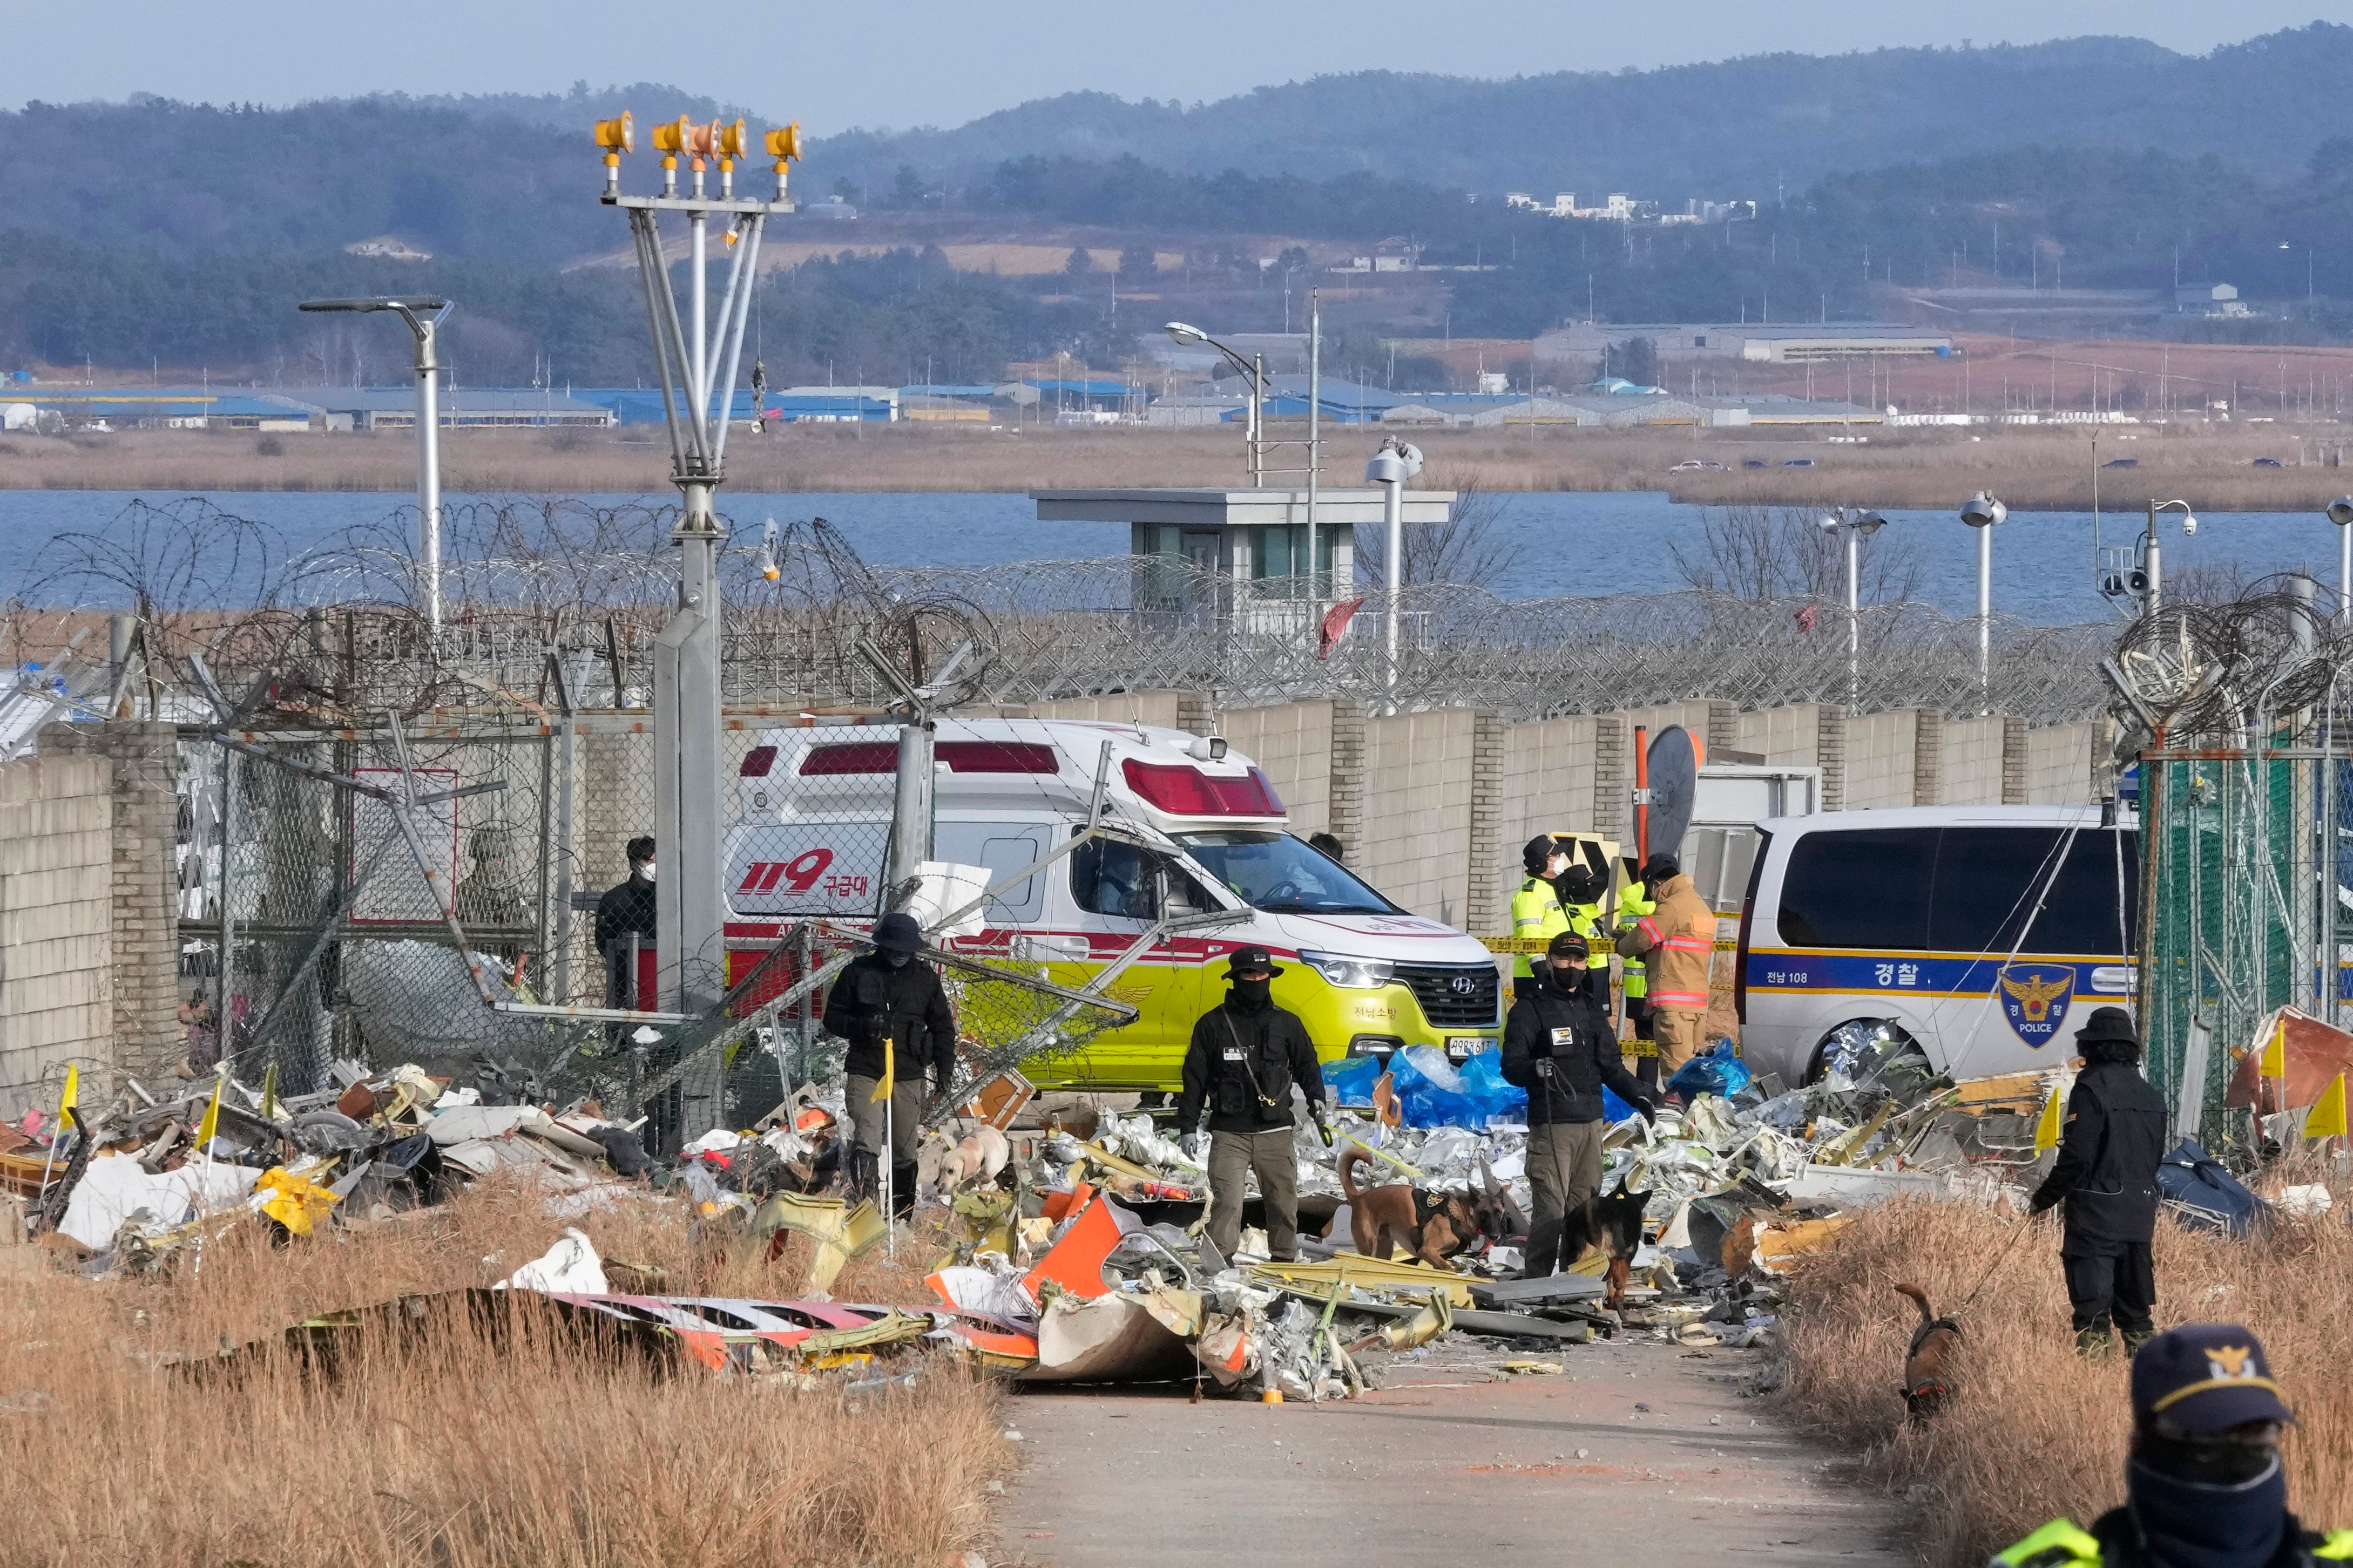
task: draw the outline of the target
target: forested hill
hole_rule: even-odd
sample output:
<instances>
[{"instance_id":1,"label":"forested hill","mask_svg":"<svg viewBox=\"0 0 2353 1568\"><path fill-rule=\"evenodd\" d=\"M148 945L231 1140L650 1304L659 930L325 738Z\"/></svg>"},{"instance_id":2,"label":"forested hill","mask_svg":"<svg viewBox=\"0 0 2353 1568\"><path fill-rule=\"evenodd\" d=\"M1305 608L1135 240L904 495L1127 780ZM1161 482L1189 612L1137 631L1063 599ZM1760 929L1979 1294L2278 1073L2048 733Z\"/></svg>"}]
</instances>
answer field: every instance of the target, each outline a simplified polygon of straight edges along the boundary
<instances>
[{"instance_id":1,"label":"forested hill","mask_svg":"<svg viewBox=\"0 0 2353 1568\"><path fill-rule=\"evenodd\" d=\"M2019 47L1883 50L1828 57L1774 55L1645 71L1549 74L1497 81L1386 72L1320 77L1192 108L1081 92L1028 103L952 130L841 133L819 143L813 159L879 190L902 163L951 184L1028 153L1104 161L1128 154L1180 171L1324 177L1353 172L1477 190L1630 192L1678 204L1688 195L1767 197L1835 172L2039 145L2208 153L2280 174L2300 169L2319 142L2353 131L2353 27L2316 23L2190 58L2132 38L2091 37Z\"/></svg>"},{"instance_id":2,"label":"forested hill","mask_svg":"<svg viewBox=\"0 0 2353 1568\"><path fill-rule=\"evenodd\" d=\"M1617 189L1678 206L1686 196L1770 198L1804 190L1827 175L2036 146L2215 156L2269 183L2300 174L2316 145L2353 132L2353 27L2317 24L2189 58L2133 38L2085 38L2021 47L1886 50L1835 57L1771 56L1641 72L1557 74L1499 81L1378 73L1321 77L1194 108L1082 92L1026 104L955 129L889 133L806 125L813 142L798 186L818 195L845 181L873 205L909 187L942 193L948 206L1005 204L1000 164L1032 158L1109 165L1130 155L1163 172L1324 181L1372 174L1395 190L1577 192L1583 201ZM385 233L443 257L546 264L614 247L613 226L593 200L600 174L586 124L626 105L643 120L744 113L757 126L791 117L789 101L738 110L653 84L590 89L584 83L566 94L417 98L391 95L266 109L183 104L143 97L123 104L31 105L0 114L0 227L95 245L132 240L159 251L320 255ZM649 180L651 157L639 153L633 176Z\"/></svg>"}]
</instances>

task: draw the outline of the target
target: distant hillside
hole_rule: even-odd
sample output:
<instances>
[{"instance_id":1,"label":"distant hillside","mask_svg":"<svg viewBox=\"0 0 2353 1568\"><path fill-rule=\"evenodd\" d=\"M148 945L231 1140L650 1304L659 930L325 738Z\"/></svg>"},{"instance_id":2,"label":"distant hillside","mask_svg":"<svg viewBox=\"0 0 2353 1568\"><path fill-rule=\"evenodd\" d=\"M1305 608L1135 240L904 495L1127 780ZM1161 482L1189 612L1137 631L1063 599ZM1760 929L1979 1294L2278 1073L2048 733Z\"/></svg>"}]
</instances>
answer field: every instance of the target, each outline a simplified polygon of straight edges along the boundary
<instances>
[{"instance_id":1,"label":"distant hillside","mask_svg":"<svg viewBox=\"0 0 2353 1568\"><path fill-rule=\"evenodd\" d=\"M1464 189L1634 193L1677 203L1693 195L1764 196L1805 186L1825 174L2039 144L2213 154L2277 174L2299 169L2318 142L2353 130L2353 27L2318 23L2189 58L2141 40L2104 37L1976 49L1890 49L1833 57L1775 55L1645 71L1549 74L1499 81L1377 72L1314 78L1193 108L1082 92L1027 103L952 130L841 133L817 142L811 164L882 190L902 163L953 184L1025 154L1105 161L1126 155L1180 170L1326 178L1356 171Z\"/></svg>"}]
</instances>

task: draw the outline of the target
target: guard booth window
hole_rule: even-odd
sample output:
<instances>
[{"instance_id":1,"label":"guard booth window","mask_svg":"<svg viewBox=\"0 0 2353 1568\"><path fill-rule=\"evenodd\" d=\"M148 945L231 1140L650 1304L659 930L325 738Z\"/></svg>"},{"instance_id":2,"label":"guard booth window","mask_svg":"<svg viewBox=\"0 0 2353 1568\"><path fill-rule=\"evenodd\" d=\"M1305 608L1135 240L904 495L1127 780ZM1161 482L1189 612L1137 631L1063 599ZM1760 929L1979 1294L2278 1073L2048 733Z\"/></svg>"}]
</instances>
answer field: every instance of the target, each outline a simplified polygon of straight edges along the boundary
<instances>
[{"instance_id":1,"label":"guard booth window","mask_svg":"<svg viewBox=\"0 0 2353 1568\"><path fill-rule=\"evenodd\" d=\"M1805 835L1793 847L1783 881L1778 924L1782 942L1799 947L1859 949L1874 952L1922 951L1928 946L1930 892L1936 862L1938 828L1820 831Z\"/></svg>"},{"instance_id":2,"label":"guard booth window","mask_svg":"<svg viewBox=\"0 0 2353 1568\"><path fill-rule=\"evenodd\" d=\"M1075 850L1070 857L1072 894L1079 908L1090 913L1149 921L1160 918L1157 873L1166 870L1172 915L1197 912L1218 908L1192 877L1166 858L1121 841L1096 838Z\"/></svg>"}]
</instances>

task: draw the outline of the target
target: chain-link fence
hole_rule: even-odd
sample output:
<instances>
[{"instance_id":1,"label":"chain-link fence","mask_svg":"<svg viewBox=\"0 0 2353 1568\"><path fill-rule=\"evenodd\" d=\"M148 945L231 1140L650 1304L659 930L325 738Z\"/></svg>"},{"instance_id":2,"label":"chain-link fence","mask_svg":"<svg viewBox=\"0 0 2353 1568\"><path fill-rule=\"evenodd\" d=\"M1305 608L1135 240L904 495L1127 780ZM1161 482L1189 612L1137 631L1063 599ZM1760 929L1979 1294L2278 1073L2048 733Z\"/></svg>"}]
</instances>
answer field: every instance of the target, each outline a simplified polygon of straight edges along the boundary
<instances>
[{"instance_id":1,"label":"chain-link fence","mask_svg":"<svg viewBox=\"0 0 2353 1568\"><path fill-rule=\"evenodd\" d=\"M2149 1076L2167 1097L2179 1129L2219 1148L2251 1149L2254 1134L2244 1110L2225 1110L2228 1085L2272 1014L2285 1005L2336 1024L2346 1008L2342 935L2353 922L2353 806L2343 678L2353 658L2353 639L2304 583L2224 605L2172 606L2127 628L2108 668L2122 721L2138 727L2144 867L2140 1003Z\"/></svg>"}]
</instances>

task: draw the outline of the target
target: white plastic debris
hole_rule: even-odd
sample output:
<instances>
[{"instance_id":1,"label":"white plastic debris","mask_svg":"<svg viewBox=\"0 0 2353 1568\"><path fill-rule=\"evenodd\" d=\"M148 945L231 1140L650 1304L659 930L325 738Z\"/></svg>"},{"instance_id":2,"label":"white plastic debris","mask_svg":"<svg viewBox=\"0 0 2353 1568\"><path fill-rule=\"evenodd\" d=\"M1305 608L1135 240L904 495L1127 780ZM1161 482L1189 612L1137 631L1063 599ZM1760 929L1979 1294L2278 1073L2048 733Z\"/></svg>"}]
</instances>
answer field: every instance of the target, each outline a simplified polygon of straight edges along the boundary
<instances>
[{"instance_id":1,"label":"white plastic debris","mask_svg":"<svg viewBox=\"0 0 2353 1568\"><path fill-rule=\"evenodd\" d=\"M555 1244L539 1258L524 1265L492 1289L517 1289L565 1294L607 1294L609 1289L599 1257L586 1235L575 1227L567 1227Z\"/></svg>"}]
</instances>

